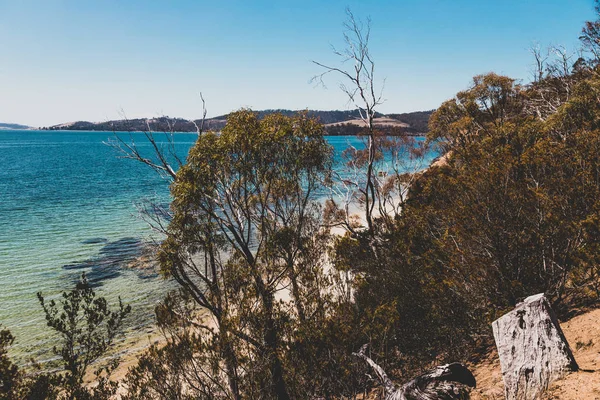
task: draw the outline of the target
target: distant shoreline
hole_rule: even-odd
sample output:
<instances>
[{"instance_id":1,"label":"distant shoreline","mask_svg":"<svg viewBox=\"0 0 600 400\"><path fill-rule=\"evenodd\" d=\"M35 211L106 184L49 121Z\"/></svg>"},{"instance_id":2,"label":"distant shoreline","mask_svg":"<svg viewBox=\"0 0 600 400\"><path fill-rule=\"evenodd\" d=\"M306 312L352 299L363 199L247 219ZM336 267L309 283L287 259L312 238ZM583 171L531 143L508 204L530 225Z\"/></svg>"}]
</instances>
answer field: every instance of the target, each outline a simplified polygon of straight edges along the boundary
<instances>
[{"instance_id":1,"label":"distant shoreline","mask_svg":"<svg viewBox=\"0 0 600 400\"><path fill-rule=\"evenodd\" d=\"M164 116L148 118L120 119L94 122L79 120L47 126L38 126L39 130L107 131L140 132L151 130L157 132L196 132L201 126L206 131L221 131L226 125L229 114L226 114L210 118L202 119L192 119ZM270 109L254 111L259 120L274 114L280 114L290 118L301 115L318 120L324 127L328 135L335 136L354 136L363 132L366 126L361 110L348 110L344 111L336 110L299 110ZM378 112L374 113L373 125L385 135L390 136L408 135L413 136L421 136L428 131L428 122L433 110L402 113L383 114ZM15 126L20 124L5 124Z\"/></svg>"},{"instance_id":2,"label":"distant shoreline","mask_svg":"<svg viewBox=\"0 0 600 400\"><path fill-rule=\"evenodd\" d=\"M21 131L32 132L32 131L39 132L84 132L91 133L89 132L108 133L144 133L144 131L139 130L125 131L103 130L95 130L73 129L54 129L32 128L12 129L0 128L0 133L5 132ZM396 136L425 137L427 133L414 133L410 132L408 133L392 134L386 136ZM360 134L333 134L327 133L323 135L327 137L348 136L365 136ZM173 134L196 134L196 131L174 131ZM163 131L154 130L153 133L163 133ZM211 131L208 128L205 132Z\"/></svg>"}]
</instances>

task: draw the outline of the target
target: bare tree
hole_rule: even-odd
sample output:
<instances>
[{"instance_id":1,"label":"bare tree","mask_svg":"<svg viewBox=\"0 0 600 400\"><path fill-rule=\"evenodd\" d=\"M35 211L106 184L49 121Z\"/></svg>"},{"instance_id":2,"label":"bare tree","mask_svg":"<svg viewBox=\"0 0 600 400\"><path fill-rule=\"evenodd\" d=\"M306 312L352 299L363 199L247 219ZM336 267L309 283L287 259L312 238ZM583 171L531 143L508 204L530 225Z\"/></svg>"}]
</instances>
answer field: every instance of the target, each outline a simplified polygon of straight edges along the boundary
<instances>
[{"instance_id":1,"label":"bare tree","mask_svg":"<svg viewBox=\"0 0 600 400\"><path fill-rule=\"evenodd\" d=\"M122 158L135 160L147 165L164 177L171 181L175 180L176 174L173 164L179 169L184 163L176 152L175 146L174 135L176 131L176 124L168 118L164 118L166 126L159 127L159 131L154 129L150 120L146 120L146 129L142 131L148 143L153 147L152 158L148 155L143 155L136 143L130 131L129 134L129 141L122 138L117 132L113 132L115 136L113 140L109 140L106 144L114 148L120 153ZM205 100L201 92L200 96L202 103L202 118L200 124L193 120L191 121L194 125L198 136L202 135L206 118L207 112ZM161 145L160 138L164 139L164 145ZM125 120L128 121L126 115L122 112Z\"/></svg>"},{"instance_id":2,"label":"bare tree","mask_svg":"<svg viewBox=\"0 0 600 400\"><path fill-rule=\"evenodd\" d=\"M121 114L128 129L127 135L113 130L114 137L103 143L116 150L120 158L133 160L146 165L156 172L170 184L176 180L176 171L185 163L176 150L175 136L178 128L176 120L166 117L157 118L158 123L149 119L145 119L145 128L141 132L144 136L144 144L150 144L151 150L145 153L136 143L131 126L125 112L121 109ZM172 216L171 212L168 207L153 201L144 201L137 205L139 218L145 221L152 229L160 234L165 234L168 223ZM199 95L202 103L202 117L199 122L195 120L190 121L194 126L199 138L204 131L207 112L205 100L201 92Z\"/></svg>"},{"instance_id":3,"label":"bare tree","mask_svg":"<svg viewBox=\"0 0 600 400\"><path fill-rule=\"evenodd\" d=\"M384 79L379 86L375 75L375 62L369 50L369 44L371 33L371 22L368 18L363 22L355 17L348 8L343 35L345 46L342 50L333 47L333 54L340 59L340 64L336 66L314 61L312 62L324 70L310 80L325 86L324 80L331 74L341 78L339 86L348 99L348 103L356 107L365 129L365 146L363 150L350 145L344 152L347 170L336 172L337 185L333 185L334 198L343 202L342 211L334 199L330 200L327 209L333 216L331 225L340 225L353 234L366 223L366 232L374 236L374 219L379 218L386 222L390 222L398 215L406 199L407 189L416 175L412 173L422 167L420 163L423 153L413 137L403 135L398 127L390 136L390 129L380 129L375 123L378 108L384 101L382 93L385 85ZM364 222L351 214L350 205L357 203L364 211Z\"/></svg>"},{"instance_id":4,"label":"bare tree","mask_svg":"<svg viewBox=\"0 0 600 400\"><path fill-rule=\"evenodd\" d=\"M542 80L545 74L546 65L549 57L548 50L544 51L539 43L536 43L531 46L529 50L534 58L533 72L533 81L538 82Z\"/></svg>"},{"instance_id":5,"label":"bare tree","mask_svg":"<svg viewBox=\"0 0 600 400\"><path fill-rule=\"evenodd\" d=\"M586 22L581 35L579 38L583 45L584 49L592 55L593 59L592 61L596 64L600 61L600 20L596 19L595 21L588 21ZM600 2L596 0L596 4L595 9L597 16L600 16Z\"/></svg>"},{"instance_id":6,"label":"bare tree","mask_svg":"<svg viewBox=\"0 0 600 400\"><path fill-rule=\"evenodd\" d=\"M340 89L347 95L349 100L358 110L367 130L367 137L366 178L363 186L359 188L365 208L365 218L368 230L373 232L373 215L376 203L376 180L374 168L374 164L377 151L374 122L377 107L383 103L382 94L383 84L381 90L376 90L375 73L375 64L369 50L369 43L371 27L370 18L364 23L356 19L351 11L347 8L346 13L348 18L344 25L344 39L346 47L341 51L333 47L333 52L342 59L342 65L350 61L353 65L348 68L331 66L316 61L312 62L325 70L311 80L323 84L325 76L332 73L342 76L346 82L340 83ZM347 224L351 230L353 224Z\"/></svg>"},{"instance_id":7,"label":"bare tree","mask_svg":"<svg viewBox=\"0 0 600 400\"><path fill-rule=\"evenodd\" d=\"M577 68L586 64L580 53L567 50L564 46L551 46L546 51L542 50L540 46L536 45L530 49L535 61L534 68L534 79L532 83L528 85L529 93L525 101L525 112L536 117L541 121L545 121L550 116L556 113L561 106L570 99L574 86L577 82L573 75Z\"/></svg>"}]
</instances>

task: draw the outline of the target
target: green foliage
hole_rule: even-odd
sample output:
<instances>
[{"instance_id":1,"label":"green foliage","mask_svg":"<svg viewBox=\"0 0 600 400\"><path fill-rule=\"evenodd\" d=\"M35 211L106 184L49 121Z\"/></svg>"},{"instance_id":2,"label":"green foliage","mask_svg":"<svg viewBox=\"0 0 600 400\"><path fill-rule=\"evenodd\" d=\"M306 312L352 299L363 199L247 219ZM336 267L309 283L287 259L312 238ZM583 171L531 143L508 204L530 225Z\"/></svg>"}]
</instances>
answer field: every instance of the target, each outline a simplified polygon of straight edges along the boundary
<instances>
[{"instance_id":1,"label":"green foliage","mask_svg":"<svg viewBox=\"0 0 600 400\"><path fill-rule=\"evenodd\" d=\"M598 263L600 176L600 112L596 88L600 81L595 71L578 71L576 76L569 76L570 95L566 100L552 99L560 104L553 114L539 115L530 103L549 85L557 85L555 76L528 87L516 87L513 80L493 74L476 77L472 88L445 103L431 117L430 140L441 140L449 152L447 165L426 170L412 185L402 213L391 228L380 220L376 244L360 235L341 239L336 246L337 267L356 273L356 302L361 314L363 334L369 337L378 356L401 363L390 366L400 371L413 370L435 360L464 357L483 338L489 335L489 323L527 296L541 292L549 296L560 315L565 315L571 305L586 305L598 301Z\"/></svg>"},{"instance_id":2,"label":"green foliage","mask_svg":"<svg viewBox=\"0 0 600 400\"><path fill-rule=\"evenodd\" d=\"M521 88L510 78L491 73L486 75L479 75L473 78L473 86L468 90L459 92L454 99L444 102L430 117L428 139L432 141L440 141L455 151L461 150L470 144L483 139L491 135L509 131L513 129L515 116L519 115L523 105L520 100L521 94Z\"/></svg>"},{"instance_id":3,"label":"green foliage","mask_svg":"<svg viewBox=\"0 0 600 400\"><path fill-rule=\"evenodd\" d=\"M429 234L423 222L400 217L392 228L385 223L385 231L377 231L375 246L367 235L347 236L338 240L335 249L336 268L349 269L354 275L356 327L360 330L356 342L369 343L373 356L386 370L408 378L429 367L431 362L441 362L464 358L465 346L474 344L467 336L474 328L465 299L460 296L447 271L436 263L439 255L431 248ZM384 220L377 220L376 227L382 226Z\"/></svg>"},{"instance_id":4,"label":"green foliage","mask_svg":"<svg viewBox=\"0 0 600 400\"><path fill-rule=\"evenodd\" d=\"M185 341L194 343L194 352L185 358L162 352L147 354L152 359L164 359L169 368L158 371L147 368L137 371L150 383L152 374L171 374L177 368L214 371L203 375L185 374L186 387L202 388L203 396L242 398L299 398L309 392L321 390L322 380L306 373L327 361L314 351L324 351L334 346L333 338L327 335L312 347L300 343L307 343L305 335L317 333L313 330L305 332L304 327L321 327L330 319L333 302L330 280L324 270L329 232L322 229L321 208L314 198L316 193L329 178L332 150L323 137L323 125L305 115L291 117L275 114L259 119L255 113L243 110L229 115L227 124L220 134L203 133L190 151L186 163L179 171L171 188L173 217L158 256L163 272L181 284L182 292L177 296L171 296L160 309L160 315L174 337L171 347L175 348ZM207 311L214 324L207 324L202 311Z\"/></svg>"},{"instance_id":5,"label":"green foliage","mask_svg":"<svg viewBox=\"0 0 600 400\"><path fill-rule=\"evenodd\" d=\"M124 400L162 399L167 400L210 399L229 399L228 390L221 382L221 372L215 360L220 360L219 348L218 343L193 333L187 332L170 339L164 346L153 345L139 358L137 366L130 370L124 383L127 390Z\"/></svg>"},{"instance_id":6,"label":"green foliage","mask_svg":"<svg viewBox=\"0 0 600 400\"><path fill-rule=\"evenodd\" d=\"M474 131L485 126L485 135L478 135L468 143L456 141L452 148L453 156L446 170L432 173L421 186L436 186L421 193L414 189L410 212L422 213L423 204L432 204L428 218L435 223L429 226L437 235L449 269L458 271L465 277L460 280L480 292L482 304L501 309L515 305L518 300L532 293L545 292L558 303L563 300L573 273L581 274L581 253L596 241L582 224L595 216L598 194L598 134L596 122L599 107L593 99L597 78L583 79L575 85L569 100L563 103L551 117L543 122L522 112L527 100L520 101L522 106L514 105L511 112L491 119L485 124L478 123L478 118L468 119L466 111L440 125L437 131L450 130L460 121L463 131ZM509 131L500 119L511 121ZM528 90L538 90L539 85ZM528 99L533 94L525 92Z\"/></svg>"},{"instance_id":7,"label":"green foliage","mask_svg":"<svg viewBox=\"0 0 600 400\"><path fill-rule=\"evenodd\" d=\"M89 366L105 354L112 344L122 325L124 319L131 311L130 306L125 306L119 299L119 308L115 311L111 311L105 298L97 297L93 289L82 274L82 279L71 292L62 292L62 298L58 303L54 300L46 301L40 292L38 298L45 313L48 326L61 336L61 344L52 350L61 358L65 373L51 377L43 376L41 381L49 381L48 387L59 386L58 398L83 400L87 399L94 400L107 399L115 394L118 386L117 382L111 382L108 378L118 364L116 360L103 367L97 369L95 373L97 385L91 389L84 384L84 377ZM55 398L48 394L46 398ZM39 378L36 385L41 385Z\"/></svg>"},{"instance_id":8,"label":"green foliage","mask_svg":"<svg viewBox=\"0 0 600 400\"><path fill-rule=\"evenodd\" d=\"M600 19L595 21L587 21L584 26L580 39L584 47L584 49L591 53L593 58L592 60L596 65L600 60ZM596 12L600 15L600 2L596 0Z\"/></svg>"},{"instance_id":9,"label":"green foliage","mask_svg":"<svg viewBox=\"0 0 600 400\"><path fill-rule=\"evenodd\" d=\"M54 347L54 351L61 359L65 370L56 373L42 372L40 366L34 363L35 371L26 373L18 369L7 356L7 349L15 339L8 330L0 330L0 399L53 400L106 400L114 397L119 383L111 381L109 377L118 364L118 359L96 369L94 383L91 387L84 383L84 378L89 366L96 361L108 351L122 324L123 320L131 310L129 306L125 306L120 302L118 311L110 311L105 299L97 296L83 274L82 279L71 292L62 292L62 298L58 303L54 300L47 302L40 292L38 298L46 315L47 325L60 335L62 340L60 345Z\"/></svg>"},{"instance_id":10,"label":"green foliage","mask_svg":"<svg viewBox=\"0 0 600 400\"><path fill-rule=\"evenodd\" d=\"M16 389L19 383L21 377L17 366L11 362L7 354L9 348L14 341L14 338L10 332L10 331L4 329L0 331L0 398L11 400L19 398L15 396L17 391Z\"/></svg>"},{"instance_id":11,"label":"green foliage","mask_svg":"<svg viewBox=\"0 0 600 400\"><path fill-rule=\"evenodd\" d=\"M354 278L357 336L370 343L377 359L390 370L403 374L413 374L433 362L464 359L479 346L489 342L489 323L527 296L545 291L560 316L567 316L571 308L595 304L599 301L600 181L600 71L593 60L577 60L571 67L564 57L562 65L549 65L531 85L518 85L513 79L492 73L475 77L472 86L444 104L430 116L428 142L439 144L446 152L446 163L421 173L412 183L401 213L391 223L384 217L375 220L372 237L360 231L336 240L333 260L337 270L350 272ZM588 45L594 38L593 24L587 23Z\"/></svg>"}]
</instances>

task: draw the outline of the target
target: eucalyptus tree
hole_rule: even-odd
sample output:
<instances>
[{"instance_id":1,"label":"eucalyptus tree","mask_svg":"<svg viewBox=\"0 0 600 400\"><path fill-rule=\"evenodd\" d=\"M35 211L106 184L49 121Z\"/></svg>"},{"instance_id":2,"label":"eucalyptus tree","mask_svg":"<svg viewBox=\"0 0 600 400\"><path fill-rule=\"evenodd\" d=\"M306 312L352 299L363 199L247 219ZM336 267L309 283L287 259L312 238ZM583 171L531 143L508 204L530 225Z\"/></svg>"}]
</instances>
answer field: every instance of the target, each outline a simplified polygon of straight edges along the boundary
<instances>
[{"instance_id":1,"label":"eucalyptus tree","mask_svg":"<svg viewBox=\"0 0 600 400\"><path fill-rule=\"evenodd\" d=\"M329 175L331 164L331 148L324 139L322 125L304 115L291 118L276 114L260 120L252 111L243 110L231 114L221 133L208 132L201 135L190 151L186 162L178 171L171 187L173 216L158 255L162 271L177 281L185 293L195 304L209 313L212 323L192 322L198 331L216 338L220 347L230 392L227 396L239 398L249 393L279 399L290 399L282 357L285 325L294 320L301 321L307 317L309 298L315 292L314 277L323 267L315 261L325 256L314 251L321 244L314 240L320 229L320 207L315 197L319 188Z\"/></svg>"}]
</instances>

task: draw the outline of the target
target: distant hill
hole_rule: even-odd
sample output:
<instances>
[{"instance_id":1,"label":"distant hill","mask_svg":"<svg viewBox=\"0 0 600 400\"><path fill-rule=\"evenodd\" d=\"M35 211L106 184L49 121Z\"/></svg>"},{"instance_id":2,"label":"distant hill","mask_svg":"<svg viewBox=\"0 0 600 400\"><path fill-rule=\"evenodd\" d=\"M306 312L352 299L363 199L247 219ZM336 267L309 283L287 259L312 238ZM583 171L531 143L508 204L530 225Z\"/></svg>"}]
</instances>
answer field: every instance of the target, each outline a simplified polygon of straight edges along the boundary
<instances>
[{"instance_id":1,"label":"distant hill","mask_svg":"<svg viewBox=\"0 0 600 400\"><path fill-rule=\"evenodd\" d=\"M149 129L157 131L196 132L196 124L200 125L201 120L192 121L180 118L164 117L145 119L117 120L102 122L79 121L42 128L48 130L112 131L145 131ZM309 116L318 118L326 126L327 134L334 135L352 135L359 134L363 129L358 110L350 111L288 110L279 109L277 110L266 110L256 111L260 119L272 113L279 113L289 116L306 111ZM427 122L432 111L422 111L420 112L384 115L377 112L375 122L377 127L389 134L408 134L415 135L427 133ZM227 115L222 115L204 120L204 130L220 130L225 126Z\"/></svg>"},{"instance_id":2,"label":"distant hill","mask_svg":"<svg viewBox=\"0 0 600 400\"><path fill-rule=\"evenodd\" d=\"M1 130L22 129L30 129L30 127L25 125L9 123L0 123L0 128Z\"/></svg>"},{"instance_id":3,"label":"distant hill","mask_svg":"<svg viewBox=\"0 0 600 400\"><path fill-rule=\"evenodd\" d=\"M79 121L67 123L41 128L45 130L66 130L89 131L146 131L149 129L158 131L195 132L196 128L193 122L182 118L172 118L164 115L164 117L145 119L138 119L116 120L101 122L97 122ZM215 122L214 126L207 120L205 123L205 129L219 129L220 124ZM200 123L199 119L197 122Z\"/></svg>"},{"instance_id":4,"label":"distant hill","mask_svg":"<svg viewBox=\"0 0 600 400\"><path fill-rule=\"evenodd\" d=\"M431 110L427 111L419 111L407 113L395 114L387 114L388 117L396 119L405 123L409 125L410 129L415 132L424 133L428 132L428 122L431 115L435 110Z\"/></svg>"},{"instance_id":5,"label":"distant hill","mask_svg":"<svg viewBox=\"0 0 600 400\"><path fill-rule=\"evenodd\" d=\"M255 111L260 119L267 115L275 113L279 113L289 117L306 111L310 117L315 117L319 119L321 123L325 125L335 123L352 120L360 118L359 110L350 110L346 111L334 110L330 111L310 110L298 110L276 109L266 109L268 110ZM220 120L225 121L228 115L221 115L210 119L213 120ZM376 117L383 117L382 113L376 113Z\"/></svg>"}]
</instances>

